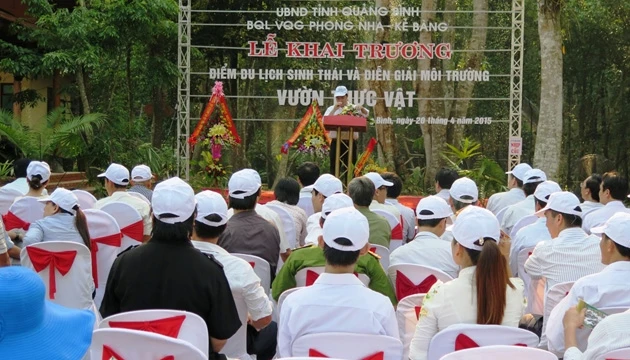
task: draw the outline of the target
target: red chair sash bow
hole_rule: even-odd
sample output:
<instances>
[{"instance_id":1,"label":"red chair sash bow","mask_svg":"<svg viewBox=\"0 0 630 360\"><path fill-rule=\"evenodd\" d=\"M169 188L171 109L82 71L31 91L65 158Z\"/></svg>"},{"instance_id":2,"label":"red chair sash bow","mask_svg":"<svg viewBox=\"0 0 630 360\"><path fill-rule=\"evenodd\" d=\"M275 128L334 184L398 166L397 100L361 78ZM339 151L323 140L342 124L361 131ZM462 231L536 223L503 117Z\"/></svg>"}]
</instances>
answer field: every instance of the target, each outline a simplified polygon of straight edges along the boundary
<instances>
[{"instance_id":1,"label":"red chair sash bow","mask_svg":"<svg viewBox=\"0 0 630 360\"><path fill-rule=\"evenodd\" d=\"M122 328L150 332L174 338L178 337L181 328L186 317L184 314L172 317L148 321L110 321L108 325L112 328Z\"/></svg>"},{"instance_id":2,"label":"red chair sash bow","mask_svg":"<svg viewBox=\"0 0 630 360\"><path fill-rule=\"evenodd\" d=\"M103 345L102 358L102 360L125 360L123 357L118 354L110 347L106 345ZM162 358L159 360L175 360L175 357L171 355Z\"/></svg>"},{"instance_id":3,"label":"red chair sash bow","mask_svg":"<svg viewBox=\"0 0 630 360\"><path fill-rule=\"evenodd\" d=\"M59 272L63 277L68 273L72 266L75 258L77 254L76 250L53 252L36 247L28 246L26 249L31 262L36 271L39 272L50 266L49 273L49 297L51 300L55 298L56 289L55 270L59 271Z\"/></svg>"},{"instance_id":4,"label":"red chair sash bow","mask_svg":"<svg viewBox=\"0 0 630 360\"><path fill-rule=\"evenodd\" d=\"M249 262L250 266L253 268L255 268L255 262Z\"/></svg>"},{"instance_id":5,"label":"red chair sash bow","mask_svg":"<svg viewBox=\"0 0 630 360\"><path fill-rule=\"evenodd\" d=\"M144 233L144 226L142 220L136 222L121 228L121 232L122 234L127 236L134 240L141 242L143 241Z\"/></svg>"},{"instance_id":6,"label":"red chair sash bow","mask_svg":"<svg viewBox=\"0 0 630 360\"><path fill-rule=\"evenodd\" d=\"M473 348L478 348L479 346L476 342L466 335L464 334L460 334L456 337L455 342L455 351L456 351ZM527 347L527 344L518 343L513 346L518 346Z\"/></svg>"},{"instance_id":7,"label":"red chair sash bow","mask_svg":"<svg viewBox=\"0 0 630 360\"><path fill-rule=\"evenodd\" d=\"M426 278L420 283L416 285L407 277L401 272L397 270L396 275L396 281L395 285L397 298L399 301L405 297L411 295L418 294L427 293L433 285L437 282L437 278L433 275L430 275Z\"/></svg>"},{"instance_id":8,"label":"red chair sash bow","mask_svg":"<svg viewBox=\"0 0 630 360\"><path fill-rule=\"evenodd\" d=\"M403 229L400 223L392 229L391 234L391 239L398 240L402 240L403 238Z\"/></svg>"},{"instance_id":9,"label":"red chair sash bow","mask_svg":"<svg viewBox=\"0 0 630 360\"><path fill-rule=\"evenodd\" d=\"M122 243L122 234L118 233L98 238L91 239L91 250L92 272L93 280L96 288L100 287L99 286L98 281L98 270L97 261L98 243L102 244L116 247L120 247Z\"/></svg>"},{"instance_id":10,"label":"red chair sash bow","mask_svg":"<svg viewBox=\"0 0 630 360\"><path fill-rule=\"evenodd\" d=\"M415 309L416 318L419 319L420 312L422 308L421 306L415 306L414 311Z\"/></svg>"},{"instance_id":11,"label":"red chair sash bow","mask_svg":"<svg viewBox=\"0 0 630 360\"><path fill-rule=\"evenodd\" d=\"M307 270L306 273L306 277L305 284L306 286L310 286L314 284L314 283L318 278L320 274L312 270ZM354 272L354 274L358 279L359 275L357 272Z\"/></svg>"},{"instance_id":12,"label":"red chair sash bow","mask_svg":"<svg viewBox=\"0 0 630 360\"><path fill-rule=\"evenodd\" d=\"M25 221L18 217L13 213L9 211L7 214L1 216L5 226L5 230L8 231L14 229L21 229L28 230L30 226L30 223Z\"/></svg>"},{"instance_id":13,"label":"red chair sash bow","mask_svg":"<svg viewBox=\"0 0 630 360\"><path fill-rule=\"evenodd\" d=\"M384 353L385 352L381 351L374 354L373 354L361 359L362 360L384 360ZM314 349L309 349L309 357L328 358L330 357Z\"/></svg>"}]
</instances>

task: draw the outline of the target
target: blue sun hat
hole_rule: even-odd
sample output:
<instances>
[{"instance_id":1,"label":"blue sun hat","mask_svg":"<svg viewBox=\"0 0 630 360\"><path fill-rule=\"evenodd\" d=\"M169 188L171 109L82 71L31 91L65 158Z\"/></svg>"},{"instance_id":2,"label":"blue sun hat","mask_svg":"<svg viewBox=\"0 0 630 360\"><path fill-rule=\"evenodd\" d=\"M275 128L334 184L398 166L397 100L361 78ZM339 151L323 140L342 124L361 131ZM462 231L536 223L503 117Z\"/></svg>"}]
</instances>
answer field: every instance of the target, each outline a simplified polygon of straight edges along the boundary
<instances>
[{"instance_id":1,"label":"blue sun hat","mask_svg":"<svg viewBox=\"0 0 630 360\"><path fill-rule=\"evenodd\" d=\"M45 286L43 282L35 272L27 268L14 266L10 267L0 268L0 359L24 360L39 359L57 359L80 360L88 351L91 342L95 319L94 314L88 310L80 310L67 308L45 300Z\"/></svg>"}]
</instances>

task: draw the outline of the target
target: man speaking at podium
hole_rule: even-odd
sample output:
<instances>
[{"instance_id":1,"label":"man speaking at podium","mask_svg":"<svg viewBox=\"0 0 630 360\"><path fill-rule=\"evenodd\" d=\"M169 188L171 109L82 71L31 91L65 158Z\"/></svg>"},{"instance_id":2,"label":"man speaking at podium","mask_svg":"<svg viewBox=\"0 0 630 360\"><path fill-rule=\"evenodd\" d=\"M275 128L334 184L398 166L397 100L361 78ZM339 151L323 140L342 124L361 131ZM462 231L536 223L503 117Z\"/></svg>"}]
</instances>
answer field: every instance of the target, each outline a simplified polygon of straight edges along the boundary
<instances>
[{"instance_id":1,"label":"man speaking at podium","mask_svg":"<svg viewBox=\"0 0 630 360\"><path fill-rule=\"evenodd\" d=\"M323 116L336 115L346 115L344 114L352 115L355 111L360 113L363 116L367 118L369 115L369 110L360 105L354 105L348 102L348 89L344 86L338 86L335 90L334 94L335 100L335 104L328 107ZM331 174L335 174L336 168L335 169L336 162L334 145L332 145L329 152L330 162L330 170ZM337 131L331 130L328 135L332 139L337 139ZM358 150L354 146L352 164L356 162ZM349 135L347 131L342 131L341 138L345 140L349 139ZM342 155L347 150L347 147L343 142L341 145L341 151ZM358 140L358 132L353 133L354 140Z\"/></svg>"}]
</instances>

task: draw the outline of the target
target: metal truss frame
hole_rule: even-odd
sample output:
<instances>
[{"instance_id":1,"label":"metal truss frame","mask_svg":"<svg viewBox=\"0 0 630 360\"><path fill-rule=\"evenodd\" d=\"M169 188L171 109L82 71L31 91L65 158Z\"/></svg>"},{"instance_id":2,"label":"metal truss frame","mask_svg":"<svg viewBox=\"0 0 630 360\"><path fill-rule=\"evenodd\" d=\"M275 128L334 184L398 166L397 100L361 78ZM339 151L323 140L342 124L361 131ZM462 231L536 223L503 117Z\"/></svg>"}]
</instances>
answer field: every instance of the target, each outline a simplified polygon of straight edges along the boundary
<instances>
[{"instance_id":1,"label":"metal truss frame","mask_svg":"<svg viewBox=\"0 0 630 360\"><path fill-rule=\"evenodd\" d=\"M524 19L525 15L524 6L524 0L512 0L512 21L511 44L511 65L510 88L509 135L510 139L514 138L521 139L522 111L523 64L524 34ZM508 170L511 170L520 163L521 155L513 154L510 148L510 144L508 144Z\"/></svg>"}]
</instances>

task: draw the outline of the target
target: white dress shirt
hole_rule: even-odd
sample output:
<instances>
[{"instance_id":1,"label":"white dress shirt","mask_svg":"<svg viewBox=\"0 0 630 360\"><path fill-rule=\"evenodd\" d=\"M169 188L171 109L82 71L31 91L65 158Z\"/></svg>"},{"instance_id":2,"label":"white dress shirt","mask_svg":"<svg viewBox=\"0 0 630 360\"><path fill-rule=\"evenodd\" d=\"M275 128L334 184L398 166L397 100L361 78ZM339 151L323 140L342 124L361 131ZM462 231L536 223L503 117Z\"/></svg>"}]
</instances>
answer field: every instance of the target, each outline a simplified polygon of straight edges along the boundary
<instances>
[{"instance_id":1,"label":"white dress shirt","mask_svg":"<svg viewBox=\"0 0 630 360\"><path fill-rule=\"evenodd\" d=\"M2 188L16 190L24 194L28 193L29 189L28 183L26 177L21 177L9 183L4 185Z\"/></svg>"},{"instance_id":2,"label":"white dress shirt","mask_svg":"<svg viewBox=\"0 0 630 360\"><path fill-rule=\"evenodd\" d=\"M99 210L107 204L114 202L122 202L130 205L139 212L143 221L143 236L151 235L152 227L151 206L144 201L124 191L116 191L111 195L99 200L94 204L94 208Z\"/></svg>"},{"instance_id":3,"label":"white dress shirt","mask_svg":"<svg viewBox=\"0 0 630 360\"><path fill-rule=\"evenodd\" d=\"M505 211L503 217L501 221L501 228L506 234L510 234L513 226L521 219L529 215L534 214L535 210L535 200L534 195L529 195L523 200L515 204L508 207Z\"/></svg>"},{"instance_id":4,"label":"white dress shirt","mask_svg":"<svg viewBox=\"0 0 630 360\"><path fill-rule=\"evenodd\" d=\"M83 239L79 233L75 225L75 216L64 213L58 213L53 215L45 217L31 224L23 239L22 248L36 243L50 241L67 241L80 243L85 245Z\"/></svg>"},{"instance_id":5,"label":"white dress shirt","mask_svg":"<svg viewBox=\"0 0 630 360\"><path fill-rule=\"evenodd\" d=\"M448 203L450 198L450 190L448 189L443 189L436 193L435 195L443 199Z\"/></svg>"},{"instance_id":6,"label":"white dress shirt","mask_svg":"<svg viewBox=\"0 0 630 360\"><path fill-rule=\"evenodd\" d=\"M599 245L600 241L597 237L587 234L581 229L577 227L562 230L556 238L538 243L532 254L525 263L524 268L528 275L533 279L546 278L546 290L559 283L573 282L585 276L601 271L605 267L601 262L601 251Z\"/></svg>"},{"instance_id":7,"label":"white dress shirt","mask_svg":"<svg viewBox=\"0 0 630 360\"><path fill-rule=\"evenodd\" d=\"M602 225L617 212L626 212L630 213L630 209L627 209L622 202L618 200L615 200L608 203L602 207L587 214L584 218L582 227L586 233L590 234L591 229L594 227L601 226Z\"/></svg>"},{"instance_id":8,"label":"white dress shirt","mask_svg":"<svg viewBox=\"0 0 630 360\"><path fill-rule=\"evenodd\" d=\"M312 244L318 245L318 238L322 233L322 229L320 225L321 212L317 212L312 215L308 217L306 227L307 235L304 241L305 246Z\"/></svg>"},{"instance_id":9,"label":"white dress shirt","mask_svg":"<svg viewBox=\"0 0 630 360\"><path fill-rule=\"evenodd\" d=\"M283 227L282 221L279 215L274 211L260 204L256 204L255 209L256 213L263 218L274 225L277 229L279 233L280 241L280 254L285 253L290 247L286 234ZM228 219L232 217L234 213L234 209L230 208L227 215Z\"/></svg>"},{"instance_id":10,"label":"white dress shirt","mask_svg":"<svg viewBox=\"0 0 630 360\"><path fill-rule=\"evenodd\" d=\"M489 198L486 208L496 215L502 209L515 204L522 201L526 198L525 194L521 188L513 188L506 192L502 192L494 194Z\"/></svg>"},{"instance_id":11,"label":"white dress shirt","mask_svg":"<svg viewBox=\"0 0 630 360\"><path fill-rule=\"evenodd\" d=\"M451 244L430 232L423 231L418 233L412 241L394 250L390 255L390 266L401 264L413 264L432 267L441 270L456 279L459 272L459 266L453 262Z\"/></svg>"},{"instance_id":12,"label":"white dress shirt","mask_svg":"<svg viewBox=\"0 0 630 360\"><path fill-rule=\"evenodd\" d=\"M362 334L384 335L399 338L397 319L390 299L368 288L353 274L340 274L322 273L313 285L299 290L289 295L283 303L279 317L278 336L278 357L291 357L293 342L303 335L332 332L340 332Z\"/></svg>"},{"instance_id":13,"label":"white dress shirt","mask_svg":"<svg viewBox=\"0 0 630 360\"><path fill-rule=\"evenodd\" d=\"M630 308L630 287L628 280L630 277L630 261L617 261L606 266L601 272L586 276L576 281L569 293L552 311L549 317L547 324L546 334L548 341L548 346L550 351L558 353L564 353L564 335L563 318L567 310L571 307L577 305L579 299L583 299L586 303L600 309L613 307Z\"/></svg>"},{"instance_id":14,"label":"white dress shirt","mask_svg":"<svg viewBox=\"0 0 630 360\"><path fill-rule=\"evenodd\" d=\"M307 216L313 215L314 211L312 203L312 194L313 186L311 185L302 188L299 194L299 198L297 206L304 210Z\"/></svg>"},{"instance_id":15,"label":"white dress shirt","mask_svg":"<svg viewBox=\"0 0 630 360\"><path fill-rule=\"evenodd\" d=\"M603 204L602 204L598 202L588 201L584 201L584 202L580 204L580 206L582 210L582 218L584 219L587 214L595 210L599 209L603 207Z\"/></svg>"},{"instance_id":16,"label":"white dress shirt","mask_svg":"<svg viewBox=\"0 0 630 360\"><path fill-rule=\"evenodd\" d=\"M262 286L260 278L256 275L252 267L247 261L232 255L218 245L203 241L199 241L191 240L193 246L202 252L213 255L222 265L231 290L234 293L241 294L247 306L247 310L253 321L255 321L272 314L272 305L270 300Z\"/></svg>"},{"instance_id":17,"label":"white dress shirt","mask_svg":"<svg viewBox=\"0 0 630 360\"><path fill-rule=\"evenodd\" d=\"M589 337L586 351L583 354L577 347L571 347L565 351L563 360L596 360L601 356L611 351L630 347L630 310L623 313L611 315L602 320L593 330Z\"/></svg>"},{"instance_id":18,"label":"white dress shirt","mask_svg":"<svg viewBox=\"0 0 630 360\"><path fill-rule=\"evenodd\" d=\"M407 240L411 240L415 237L416 217L414 210L404 205L399 203L397 199L391 199L386 199L386 204L392 205L396 207L402 216L403 220L403 233L406 239Z\"/></svg>"},{"instance_id":19,"label":"white dress shirt","mask_svg":"<svg viewBox=\"0 0 630 360\"><path fill-rule=\"evenodd\" d=\"M535 246L540 242L546 240L551 240L551 236L546 226L546 217L541 217L534 223L520 229L512 240L510 252L510 266L513 276L518 276L518 255L521 250Z\"/></svg>"},{"instance_id":20,"label":"white dress shirt","mask_svg":"<svg viewBox=\"0 0 630 360\"><path fill-rule=\"evenodd\" d=\"M451 325L458 324L477 324L477 298L475 282L476 265L461 270L458 278L446 283L439 282L434 285L425 296L416 329L411 342L409 356L410 360L426 360L431 339L440 331ZM515 288L507 287L506 292L507 296L502 325L517 327L526 305L523 295L524 285L522 280L517 278L510 278Z\"/></svg>"}]
</instances>

